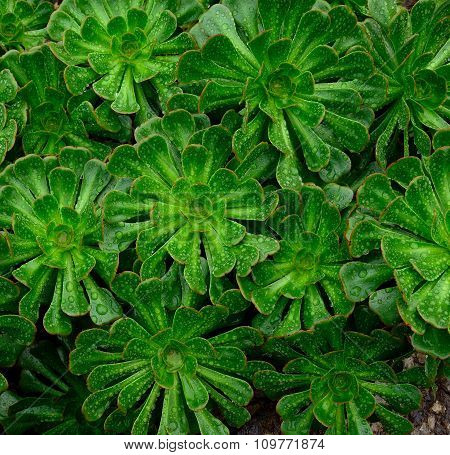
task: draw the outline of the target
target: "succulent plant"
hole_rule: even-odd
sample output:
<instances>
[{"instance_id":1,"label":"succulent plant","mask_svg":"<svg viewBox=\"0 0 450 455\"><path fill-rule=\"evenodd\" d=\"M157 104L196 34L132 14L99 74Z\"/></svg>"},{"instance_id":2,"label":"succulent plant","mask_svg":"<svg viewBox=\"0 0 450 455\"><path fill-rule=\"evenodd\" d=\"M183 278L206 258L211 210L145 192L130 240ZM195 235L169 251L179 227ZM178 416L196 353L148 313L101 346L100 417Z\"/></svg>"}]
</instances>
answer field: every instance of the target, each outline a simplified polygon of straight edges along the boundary
<instances>
[{"instance_id":1,"label":"succulent plant","mask_svg":"<svg viewBox=\"0 0 450 455\"><path fill-rule=\"evenodd\" d=\"M373 16L364 21L364 27L369 37L369 49L378 71L388 82L387 97L375 97L372 102L372 107L376 109L384 108L382 114L376 118L371 134L372 141L376 143L375 151L378 162L384 167L399 153L406 156L410 154L410 135L418 153L427 156L432 150L430 134L437 130L449 127L450 116L449 112L448 89L450 78L448 68L448 34L450 6L448 2L439 3L433 0L419 0L409 12L406 8L397 5L394 0L375 0L368 3L369 15ZM403 147L393 147L399 135L403 135Z\"/></svg>"},{"instance_id":2,"label":"succulent plant","mask_svg":"<svg viewBox=\"0 0 450 455\"><path fill-rule=\"evenodd\" d=\"M129 153L131 156L135 155L141 144L154 135L162 136L167 143L170 150L174 150L178 157L181 153L182 149L188 145L190 137L197 131L209 126L209 119L205 117L196 117L187 111L175 109L162 117L154 117L148 120L135 130L135 137L137 144L133 147L127 145L118 147L111 156L109 161L113 164L108 164L109 170L124 179L124 183L131 178L140 176L134 168L136 163L130 162L123 167L120 165L115 168L114 163L117 155ZM127 246L136 240L140 232L153 225L149 218L153 204L133 192L128 195L131 184L124 186L123 191L111 191L105 198L104 216L106 224L105 235L105 242L109 247L125 250ZM184 125L181 135L179 130L175 135L172 131L174 125ZM128 210L123 210L126 204Z\"/></svg>"},{"instance_id":3,"label":"succulent plant","mask_svg":"<svg viewBox=\"0 0 450 455\"><path fill-rule=\"evenodd\" d=\"M7 391L0 395L0 407L3 411L4 417L0 416L0 422L6 434L49 434L53 435L94 434L101 434L101 426L92 424L86 421L82 415L81 410L82 403L89 393L84 380L67 371L68 352L64 345L57 346L47 341L43 341L35 346L25 349L21 355L18 362L21 369L18 385L19 393L12 391Z\"/></svg>"},{"instance_id":4,"label":"succulent plant","mask_svg":"<svg viewBox=\"0 0 450 455\"><path fill-rule=\"evenodd\" d=\"M276 194L266 194L256 179L246 177L247 168L243 166L232 171L225 167L231 151L231 135L223 126L213 126L197 134L195 143L188 143L195 130L193 117L186 111L178 110L162 120L161 124L166 133L171 126L171 134L176 137L178 149L170 144L165 137L159 134L153 134L135 146L120 146L115 150L108 163L108 170L117 177L134 179L130 194L110 194L105 202L106 218L116 219L136 217L151 210L151 219L138 223L130 223L113 231L115 243L126 245L138 235L137 251L143 261L142 272L148 276L148 269L156 268L168 253L176 261L185 265L184 276L190 287L198 293L206 293L206 282L201 268L202 244L212 274L217 277L224 276L236 266L239 273L245 274L249 272L249 267L277 248L277 242L270 238L246 233L246 227L238 221L265 220L278 204ZM119 210L118 215L113 217L114 207L118 208L117 201L122 206L126 203L128 208L126 213Z\"/></svg>"},{"instance_id":5,"label":"succulent plant","mask_svg":"<svg viewBox=\"0 0 450 455\"><path fill-rule=\"evenodd\" d=\"M420 405L419 387L435 393L450 369L450 201L449 0L33 0L0 0L0 430L6 434L206 434L248 433L253 431L250 412L277 398L284 434L333 434L408 433L413 428L406 415ZM253 402L253 384L262 391Z\"/></svg>"},{"instance_id":6,"label":"succulent plant","mask_svg":"<svg viewBox=\"0 0 450 455\"><path fill-rule=\"evenodd\" d=\"M97 420L110 408L113 400L117 399L113 412L106 418L105 427L108 431L115 432L129 431L133 434L190 434L198 432L205 434L228 434L228 429L210 410L213 403L228 424L239 427L249 419L250 415L245 408L254 393L245 378L251 376L252 367L261 368L261 362L247 363L243 348L261 344L263 337L254 329L243 326L211 336L226 320L228 309L221 305L205 306L199 311L182 306L173 313L169 313L162 304L162 282L157 279L146 280L139 284L139 276L129 273L118 277L114 289L134 307L134 315L115 322L109 332L99 329L92 329L82 332L76 340L76 348L70 355L70 369L76 374L89 374L87 384L92 393L83 404L83 412L89 422Z\"/></svg>"},{"instance_id":7,"label":"succulent plant","mask_svg":"<svg viewBox=\"0 0 450 455\"><path fill-rule=\"evenodd\" d=\"M0 50L11 49L26 49L43 43L47 36L46 27L51 14L54 10L52 3L48 1L38 0L2 0L0 3Z\"/></svg>"},{"instance_id":8,"label":"succulent plant","mask_svg":"<svg viewBox=\"0 0 450 455\"><path fill-rule=\"evenodd\" d=\"M0 367L9 367L13 366L23 349L32 343L34 339L36 330L34 324L26 318L13 314L8 314L0 313ZM8 388L8 381L0 370L0 393Z\"/></svg>"},{"instance_id":9,"label":"succulent plant","mask_svg":"<svg viewBox=\"0 0 450 455\"><path fill-rule=\"evenodd\" d=\"M2 164L8 151L12 149L15 143L16 137L23 127L26 121L26 108L25 103L19 100L17 96L18 85L12 73L7 69L0 69L0 155L0 165Z\"/></svg>"},{"instance_id":10,"label":"succulent plant","mask_svg":"<svg viewBox=\"0 0 450 455\"><path fill-rule=\"evenodd\" d=\"M364 13L366 16L368 13L367 4L371 2L373 0L344 0L340 1L333 1L329 2L333 5L336 4L343 4L347 5L355 10L355 13L358 12Z\"/></svg>"},{"instance_id":11,"label":"succulent plant","mask_svg":"<svg viewBox=\"0 0 450 455\"><path fill-rule=\"evenodd\" d=\"M8 383L7 378L1 373L1 368L6 367L10 367L14 365L18 357L24 348L33 342L35 335L36 329L33 323L25 318L17 315L17 303L20 293L19 287L10 280L0 276L0 393L8 388Z\"/></svg>"},{"instance_id":12,"label":"succulent plant","mask_svg":"<svg viewBox=\"0 0 450 455\"><path fill-rule=\"evenodd\" d=\"M341 219L339 211L336 206L328 201L323 190L313 185L304 185L300 193L285 190L279 207L272 219L272 228L280 237L280 248L273 257L254 266L250 276L238 278L240 288L244 296L252 301L262 315L256 317L255 323L268 335L281 336L304 329L309 329L319 321L330 317L330 313L335 314L351 314L354 304L345 297L339 278L340 265L347 259L346 247L342 248L339 240Z\"/></svg>"},{"instance_id":13,"label":"succulent plant","mask_svg":"<svg viewBox=\"0 0 450 455\"><path fill-rule=\"evenodd\" d=\"M415 157L403 158L388 167L385 174L372 174L359 188L357 198L359 207L368 212L355 223L350 236L350 250L353 256L359 257L380 246L386 265L367 266L363 263L348 264L343 267L342 274L346 288L364 287L366 282L381 285L392 277L392 271L402 298L385 300L385 309L381 306L380 311L391 312L397 309L403 319L414 330L413 343L417 349L445 358L450 355L450 255L450 229L448 223L450 200L449 188L450 180L450 155L447 148L441 148L422 161Z\"/></svg>"},{"instance_id":14,"label":"succulent plant","mask_svg":"<svg viewBox=\"0 0 450 455\"><path fill-rule=\"evenodd\" d=\"M49 35L55 43L50 45L53 52L64 62L69 65L65 72L65 78L69 91L75 95L80 95L90 85L100 97L112 101L111 109L123 114L139 113L141 122L152 115L147 96L151 98L152 92L156 92L161 109L165 109L165 103L171 95L180 91L172 83L175 79L175 70L179 54L193 47L194 41L187 32L177 33L177 22L173 11L176 5L175 0L132 0L124 2L118 2L114 0L85 2L78 0L64 0L59 8L52 14L48 26Z\"/></svg>"},{"instance_id":15,"label":"succulent plant","mask_svg":"<svg viewBox=\"0 0 450 455\"><path fill-rule=\"evenodd\" d=\"M256 372L254 382L256 387L263 390L271 397L283 396L277 404L277 410L283 419L282 430L285 434L309 434L311 427L316 421L325 427L327 434L372 434L369 419L382 423L385 433L404 434L411 432L412 424L402 416L419 407L421 400L420 391L413 385L403 381L401 375L397 375L384 359L397 343L402 343L387 332L377 330L370 337L357 332L343 331L347 320L341 316L336 316L325 321L319 322L313 331L302 331L286 338L291 350L292 360L286 364L282 373L270 370Z\"/></svg>"},{"instance_id":16,"label":"succulent plant","mask_svg":"<svg viewBox=\"0 0 450 455\"><path fill-rule=\"evenodd\" d=\"M20 300L20 314L35 322L38 318L40 305L48 306L44 318L44 327L50 334L68 335L72 330L71 317L89 314L95 324L104 324L121 316L121 309L110 293L101 283L109 283L115 275L118 261L117 252L101 250L98 246L102 239L102 223L99 205L102 193L112 180L103 163L88 156L83 150L67 148L58 159L53 157L42 158L34 154L21 158L6 168L0 176L0 223L6 229L0 236L0 273L5 277L13 277L30 289Z\"/></svg>"},{"instance_id":17,"label":"succulent plant","mask_svg":"<svg viewBox=\"0 0 450 455\"><path fill-rule=\"evenodd\" d=\"M227 0L221 5L213 5L190 31L202 46L201 50L188 51L181 57L178 69L178 78L182 84L206 83L200 97L199 109L208 112L225 107L238 107L244 104L244 126L235 134L234 141L237 149L254 145L267 137L283 154L277 169L277 178L282 186L299 188L302 176L308 169L315 172L323 170L322 176L327 179L337 179L342 173L342 168L349 159L342 151L343 148L359 153L368 141L368 128L373 116L370 110L361 108L361 96L352 88L341 89L334 81L341 78L352 79L357 78L366 79L372 72L372 61L366 51L360 50L341 56L330 46L339 38L351 33L356 27L356 17L348 7L339 6L323 10L313 7L315 1L295 1L274 2L265 0L242 2ZM296 149L299 142L304 159L298 160Z\"/></svg>"},{"instance_id":18,"label":"succulent plant","mask_svg":"<svg viewBox=\"0 0 450 455\"><path fill-rule=\"evenodd\" d=\"M56 155L65 146L83 147L89 150L95 158L103 159L110 153L111 147L106 141L124 142L129 139L131 129L130 120L123 116L119 116L111 110L109 102L98 103L96 95L91 91L86 93L81 97L74 97L67 91L63 76L64 65L54 56L47 46L43 46L24 52L10 51L1 58L0 66L11 72L19 85L18 98L28 106L28 125L22 136L23 151L27 154L32 153L44 155Z\"/></svg>"},{"instance_id":19,"label":"succulent plant","mask_svg":"<svg viewBox=\"0 0 450 455\"><path fill-rule=\"evenodd\" d=\"M191 26L199 17L203 13L208 9L211 4L219 2L216 0L183 0L178 2L175 12L177 19L178 25L182 26L187 27Z\"/></svg>"}]
</instances>

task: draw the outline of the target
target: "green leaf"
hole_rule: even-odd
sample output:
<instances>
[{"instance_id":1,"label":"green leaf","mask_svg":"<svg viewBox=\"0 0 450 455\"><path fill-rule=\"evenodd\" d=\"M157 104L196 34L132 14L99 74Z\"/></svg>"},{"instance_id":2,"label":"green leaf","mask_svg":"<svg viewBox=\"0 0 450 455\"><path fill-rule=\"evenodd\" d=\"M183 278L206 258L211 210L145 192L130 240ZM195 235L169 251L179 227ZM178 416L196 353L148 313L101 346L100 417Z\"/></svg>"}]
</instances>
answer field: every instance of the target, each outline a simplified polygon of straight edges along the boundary
<instances>
[{"instance_id":1,"label":"green leaf","mask_svg":"<svg viewBox=\"0 0 450 455\"><path fill-rule=\"evenodd\" d=\"M147 324L148 328L155 332L166 328L168 323L166 314L161 301L162 284L160 280L156 279L150 279L141 283L136 290L137 299L135 303L136 309Z\"/></svg>"},{"instance_id":2,"label":"green leaf","mask_svg":"<svg viewBox=\"0 0 450 455\"><path fill-rule=\"evenodd\" d=\"M71 170L65 168L57 167L50 172L48 177L49 181L50 189L52 193L56 198L60 206L64 206L69 207L73 206L74 200L75 199L76 185L77 185L75 173Z\"/></svg>"},{"instance_id":3,"label":"green leaf","mask_svg":"<svg viewBox=\"0 0 450 455\"><path fill-rule=\"evenodd\" d=\"M90 307L90 315L93 322L98 325L101 325L109 323L118 318L122 315L122 310L109 291L98 286L92 278L86 278L84 282L89 299Z\"/></svg>"},{"instance_id":4,"label":"green leaf","mask_svg":"<svg viewBox=\"0 0 450 455\"><path fill-rule=\"evenodd\" d=\"M199 427L201 433L205 435L228 435L229 431L222 422L211 414L208 410L204 409L196 412L195 414Z\"/></svg>"},{"instance_id":5,"label":"green leaf","mask_svg":"<svg viewBox=\"0 0 450 455\"><path fill-rule=\"evenodd\" d=\"M392 270L390 267L383 264L356 262L350 262L343 265L339 273L340 277L342 281L347 298L355 302L361 301L365 299L381 285L392 278Z\"/></svg>"},{"instance_id":6,"label":"green leaf","mask_svg":"<svg viewBox=\"0 0 450 455\"><path fill-rule=\"evenodd\" d=\"M2 69L0 72L0 103L4 103L12 101L15 97L18 89L18 85L12 73L9 69Z\"/></svg>"},{"instance_id":7,"label":"green leaf","mask_svg":"<svg viewBox=\"0 0 450 455\"><path fill-rule=\"evenodd\" d=\"M67 86L67 88L72 95L80 95L93 83L98 79L98 75L93 69L78 66L70 65L65 68L64 72L64 76Z\"/></svg>"},{"instance_id":8,"label":"green leaf","mask_svg":"<svg viewBox=\"0 0 450 455\"><path fill-rule=\"evenodd\" d=\"M27 319L23 317L15 315L0 315L0 366L12 366L23 349L32 343L34 339L36 330L34 324Z\"/></svg>"},{"instance_id":9,"label":"green leaf","mask_svg":"<svg viewBox=\"0 0 450 455\"><path fill-rule=\"evenodd\" d=\"M134 422L132 427L131 434L136 435L134 434L144 435L148 434L149 421L156 405L156 401L161 391L160 387L156 384L154 384L138 415Z\"/></svg>"},{"instance_id":10,"label":"green leaf","mask_svg":"<svg viewBox=\"0 0 450 455\"><path fill-rule=\"evenodd\" d=\"M405 414L417 409L420 405L421 399L422 397L420 391L414 386L410 384L398 384L392 385L371 383L371 384L364 383L364 387L379 394L383 398L398 412Z\"/></svg>"},{"instance_id":11,"label":"green leaf","mask_svg":"<svg viewBox=\"0 0 450 455\"><path fill-rule=\"evenodd\" d=\"M224 397L219 393L212 387L207 384L205 384L211 399L216 403L228 424L234 427L239 428L241 427L251 419L251 416L247 409L240 407L234 403Z\"/></svg>"},{"instance_id":12,"label":"green leaf","mask_svg":"<svg viewBox=\"0 0 450 455\"><path fill-rule=\"evenodd\" d=\"M386 288L377 291L370 295L369 302L369 306L380 318L385 325L392 326L400 323L400 319L397 308L397 304L402 297L399 291L395 288Z\"/></svg>"},{"instance_id":13,"label":"green leaf","mask_svg":"<svg viewBox=\"0 0 450 455\"><path fill-rule=\"evenodd\" d=\"M390 411L380 404L378 404L374 414L379 418L384 430L388 433L397 435L402 434L409 434L413 429L413 425L407 419L396 414Z\"/></svg>"},{"instance_id":14,"label":"green leaf","mask_svg":"<svg viewBox=\"0 0 450 455\"><path fill-rule=\"evenodd\" d=\"M131 114L137 112L140 108L136 98L134 86L133 75L132 71L129 67L124 70L123 78L121 82L120 88L115 99L111 105L112 109L117 112L123 114Z\"/></svg>"},{"instance_id":15,"label":"green leaf","mask_svg":"<svg viewBox=\"0 0 450 455\"><path fill-rule=\"evenodd\" d=\"M362 418L359 414L356 405L350 402L347 408L348 428L348 434L367 435L371 435L372 431L370 426L367 421Z\"/></svg>"},{"instance_id":16,"label":"green leaf","mask_svg":"<svg viewBox=\"0 0 450 455\"><path fill-rule=\"evenodd\" d=\"M450 337L448 330L440 330L428 325L424 334L413 334L412 339L412 343L415 349L422 352L437 356L438 358L447 359L450 355L449 345Z\"/></svg>"},{"instance_id":17,"label":"green leaf","mask_svg":"<svg viewBox=\"0 0 450 455\"><path fill-rule=\"evenodd\" d=\"M46 331L52 334L67 335L71 333L72 327L70 320L62 310L62 302L63 286L69 284L64 282L64 273L60 271L57 275L53 297L49 307L44 317L43 323Z\"/></svg>"},{"instance_id":18,"label":"green leaf","mask_svg":"<svg viewBox=\"0 0 450 455\"><path fill-rule=\"evenodd\" d=\"M74 264L71 257L69 255L66 260L66 267L64 273L61 302L61 308L64 313L70 316L80 316L86 314L89 310L89 305L84 294L84 292L80 283L76 277L76 272L74 268Z\"/></svg>"},{"instance_id":19,"label":"green leaf","mask_svg":"<svg viewBox=\"0 0 450 455\"><path fill-rule=\"evenodd\" d=\"M184 396L187 404L190 409L194 411L197 411L204 408L208 402L209 398L208 392L206 388L201 381L194 375L180 373L180 378Z\"/></svg>"},{"instance_id":20,"label":"green leaf","mask_svg":"<svg viewBox=\"0 0 450 455\"><path fill-rule=\"evenodd\" d=\"M8 383L6 378L0 372L0 392L1 392L5 391L8 387Z\"/></svg>"},{"instance_id":21,"label":"green leaf","mask_svg":"<svg viewBox=\"0 0 450 455\"><path fill-rule=\"evenodd\" d=\"M0 308L14 302L18 299L20 291L18 286L17 286L11 281L4 277L0 277Z\"/></svg>"},{"instance_id":22,"label":"green leaf","mask_svg":"<svg viewBox=\"0 0 450 455\"><path fill-rule=\"evenodd\" d=\"M199 366L198 370L198 374L213 384L235 403L239 405L244 406L248 404L253 396L253 391L249 384L240 379L229 376L205 367Z\"/></svg>"}]
</instances>

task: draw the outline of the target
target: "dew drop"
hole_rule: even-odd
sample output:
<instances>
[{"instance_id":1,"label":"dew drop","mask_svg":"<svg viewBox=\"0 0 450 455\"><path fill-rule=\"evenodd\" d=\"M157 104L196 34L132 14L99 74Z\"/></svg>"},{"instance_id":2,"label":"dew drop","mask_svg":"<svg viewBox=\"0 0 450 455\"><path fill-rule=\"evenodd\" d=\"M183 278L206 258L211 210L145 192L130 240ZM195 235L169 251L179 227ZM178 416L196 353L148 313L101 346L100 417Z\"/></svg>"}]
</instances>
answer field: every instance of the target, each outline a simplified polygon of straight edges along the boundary
<instances>
[{"instance_id":1,"label":"dew drop","mask_svg":"<svg viewBox=\"0 0 450 455\"><path fill-rule=\"evenodd\" d=\"M368 270L363 270L365 269L361 270L360 270L358 274L358 275L360 278L364 278L366 277L368 272L366 271Z\"/></svg>"},{"instance_id":2,"label":"dew drop","mask_svg":"<svg viewBox=\"0 0 450 455\"><path fill-rule=\"evenodd\" d=\"M98 304L96 307L96 310L99 315L105 315L108 311L108 309L106 305L102 304Z\"/></svg>"},{"instance_id":3,"label":"dew drop","mask_svg":"<svg viewBox=\"0 0 450 455\"><path fill-rule=\"evenodd\" d=\"M361 287L357 286L353 287L351 291L351 295L355 296L355 297L360 295L361 291Z\"/></svg>"},{"instance_id":4,"label":"dew drop","mask_svg":"<svg viewBox=\"0 0 450 455\"><path fill-rule=\"evenodd\" d=\"M170 433L172 433L176 431L178 427L177 423L172 421L168 423L167 427Z\"/></svg>"}]
</instances>

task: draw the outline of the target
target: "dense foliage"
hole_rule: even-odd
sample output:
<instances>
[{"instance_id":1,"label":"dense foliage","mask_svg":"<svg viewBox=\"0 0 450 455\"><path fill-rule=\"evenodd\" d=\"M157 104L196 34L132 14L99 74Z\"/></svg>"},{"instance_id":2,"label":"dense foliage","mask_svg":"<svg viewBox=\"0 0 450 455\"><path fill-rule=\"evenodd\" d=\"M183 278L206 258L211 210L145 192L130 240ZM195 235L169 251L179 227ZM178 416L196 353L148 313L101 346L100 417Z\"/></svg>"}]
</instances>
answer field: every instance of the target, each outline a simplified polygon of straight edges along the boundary
<instances>
[{"instance_id":1,"label":"dense foliage","mask_svg":"<svg viewBox=\"0 0 450 455\"><path fill-rule=\"evenodd\" d=\"M421 406L421 392L449 374L450 336L450 1L420 0L408 9L396 0L327 1L323 0L61 0L1 0L0 11L0 426L5 434L230 434L250 421L252 399L276 400L284 434L373 434L373 424L390 434L409 434L413 428L407 414Z\"/></svg>"}]
</instances>

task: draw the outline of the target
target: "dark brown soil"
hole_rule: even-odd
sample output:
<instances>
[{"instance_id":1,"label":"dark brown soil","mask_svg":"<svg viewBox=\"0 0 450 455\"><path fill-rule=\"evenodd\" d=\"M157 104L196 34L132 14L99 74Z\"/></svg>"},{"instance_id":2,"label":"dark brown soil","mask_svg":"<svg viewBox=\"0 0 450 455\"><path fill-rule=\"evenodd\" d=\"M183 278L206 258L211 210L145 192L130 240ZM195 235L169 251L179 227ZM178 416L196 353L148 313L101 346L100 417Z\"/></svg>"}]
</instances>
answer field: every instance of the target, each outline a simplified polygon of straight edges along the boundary
<instances>
[{"instance_id":1,"label":"dark brown soil","mask_svg":"<svg viewBox=\"0 0 450 455\"><path fill-rule=\"evenodd\" d=\"M257 396L250 405L248 409L252 415L252 419L248 423L238 430L237 434L242 435L277 435L281 434L280 428L281 420L276 412L275 403L262 396Z\"/></svg>"},{"instance_id":2,"label":"dark brown soil","mask_svg":"<svg viewBox=\"0 0 450 455\"><path fill-rule=\"evenodd\" d=\"M405 0L403 4L405 7L409 9L413 7L418 0Z\"/></svg>"},{"instance_id":3,"label":"dark brown soil","mask_svg":"<svg viewBox=\"0 0 450 455\"><path fill-rule=\"evenodd\" d=\"M438 382L436 393L429 391L423 391L424 400L421 409L412 413L409 417L414 425L414 429L413 434L428 435L450 435L450 381L443 379Z\"/></svg>"}]
</instances>

